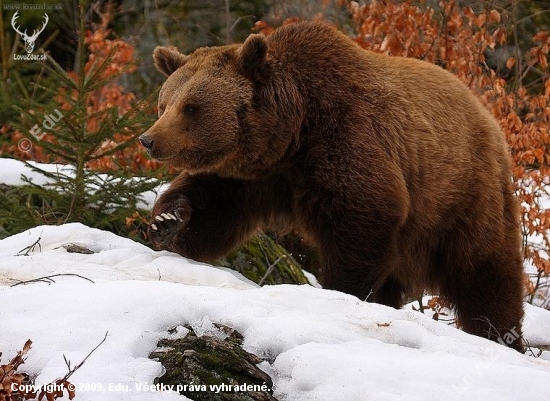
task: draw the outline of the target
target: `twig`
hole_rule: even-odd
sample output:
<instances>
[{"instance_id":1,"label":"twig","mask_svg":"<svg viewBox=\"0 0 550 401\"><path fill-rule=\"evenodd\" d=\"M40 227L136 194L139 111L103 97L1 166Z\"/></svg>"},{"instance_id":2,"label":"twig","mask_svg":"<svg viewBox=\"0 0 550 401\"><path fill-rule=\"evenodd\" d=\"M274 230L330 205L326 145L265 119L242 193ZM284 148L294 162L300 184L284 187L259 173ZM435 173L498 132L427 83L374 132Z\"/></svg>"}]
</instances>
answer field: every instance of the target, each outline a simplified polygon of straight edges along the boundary
<instances>
[{"instance_id":1,"label":"twig","mask_svg":"<svg viewBox=\"0 0 550 401\"><path fill-rule=\"evenodd\" d=\"M496 338L498 342L502 345L506 345L510 346L511 344L506 341L502 336L499 331L490 321L486 316L483 316L479 318L474 318L474 320L478 320L484 322L485 322L489 325L489 329L485 331L488 339L493 340L493 338ZM521 335L518 337L515 336L515 326L510 330L506 332L514 334L515 340L519 340L521 345L527 345L526 341L523 335ZM524 353L527 351L525 349Z\"/></svg>"},{"instance_id":2,"label":"twig","mask_svg":"<svg viewBox=\"0 0 550 401\"><path fill-rule=\"evenodd\" d=\"M539 271L537 275L537 280L530 298L528 302L532 305L537 291L539 288L540 282L542 275L542 271Z\"/></svg>"},{"instance_id":3,"label":"twig","mask_svg":"<svg viewBox=\"0 0 550 401\"><path fill-rule=\"evenodd\" d=\"M265 274L259 282L258 285L260 285L260 287L271 273L275 267L281 260L286 258L287 257L286 253L285 255L282 255L273 262L268 268Z\"/></svg>"},{"instance_id":4,"label":"twig","mask_svg":"<svg viewBox=\"0 0 550 401\"><path fill-rule=\"evenodd\" d=\"M515 86L516 91L520 89L522 85L523 59L520 50L518 34L518 14L517 1L515 0L512 3L512 19L513 29L512 33L514 40L515 50L515 54L516 62L514 66L515 68L515 75L516 79ZM517 99L515 101L515 109L518 110Z\"/></svg>"},{"instance_id":5,"label":"twig","mask_svg":"<svg viewBox=\"0 0 550 401\"><path fill-rule=\"evenodd\" d=\"M33 283L42 282L48 283L48 285L49 285L56 282L51 278L53 277L68 276L73 276L78 277L91 282L91 283L95 283L94 281L90 279L80 275L72 273L69 273L65 274L55 274L47 276L45 276L29 280L21 281L20 281L10 286L10 287L14 287L20 285L24 285Z\"/></svg>"},{"instance_id":6,"label":"twig","mask_svg":"<svg viewBox=\"0 0 550 401\"><path fill-rule=\"evenodd\" d=\"M432 49L435 43L435 42L439 40L441 35L443 31L444 24L443 21L442 22L435 37L433 38L432 42L429 47L419 59L422 60L423 60L427 57L429 53ZM443 18L445 21L445 17L446 17L444 14Z\"/></svg>"},{"instance_id":7,"label":"twig","mask_svg":"<svg viewBox=\"0 0 550 401\"><path fill-rule=\"evenodd\" d=\"M419 303L419 311L424 314L425 312L424 313L425 308L423 304L423 294L421 294L417 300Z\"/></svg>"},{"instance_id":8,"label":"twig","mask_svg":"<svg viewBox=\"0 0 550 401\"><path fill-rule=\"evenodd\" d=\"M34 250L34 248L38 245L40 251L41 253L41 247L40 243L41 237L40 235L37 240L32 244L24 248L18 252L15 256L29 256L29 252L35 251Z\"/></svg>"},{"instance_id":9,"label":"twig","mask_svg":"<svg viewBox=\"0 0 550 401\"><path fill-rule=\"evenodd\" d=\"M231 35L230 20L231 16L230 9L230 0L226 0L224 1L225 5L225 9L226 35L226 44L230 44L231 42Z\"/></svg>"},{"instance_id":10,"label":"twig","mask_svg":"<svg viewBox=\"0 0 550 401\"><path fill-rule=\"evenodd\" d=\"M520 19L516 21L516 24L519 25L538 15L544 14L545 13L550 12L550 10L546 9L534 13Z\"/></svg>"},{"instance_id":11,"label":"twig","mask_svg":"<svg viewBox=\"0 0 550 401\"><path fill-rule=\"evenodd\" d=\"M265 251L261 241L259 243L259 248L263 255L265 259L267 265L268 264L270 263L269 258L266 251ZM263 238L264 238L265 234L263 234L259 236L260 240Z\"/></svg>"},{"instance_id":12,"label":"twig","mask_svg":"<svg viewBox=\"0 0 550 401\"><path fill-rule=\"evenodd\" d=\"M65 361L69 369L69 372L62 378L57 380L65 381L66 380L80 368L86 361L106 340L108 335L108 330L100 343L90 351L88 355L77 365L73 368L71 370L70 365L70 361L67 361L67 360L64 354L63 356Z\"/></svg>"},{"instance_id":13,"label":"twig","mask_svg":"<svg viewBox=\"0 0 550 401\"><path fill-rule=\"evenodd\" d=\"M250 15L241 16L236 19L232 25L229 31L230 33L231 34L239 23L243 20L247 18L255 18L255 15L251 14L248 14ZM231 40L231 36L228 37L230 37ZM230 44L230 42L227 43Z\"/></svg>"},{"instance_id":14,"label":"twig","mask_svg":"<svg viewBox=\"0 0 550 401\"><path fill-rule=\"evenodd\" d=\"M71 368L71 364L64 354L63 356L65 363L69 371L66 375L51 382L47 385L45 387L38 396L38 400L42 400L45 396L47 400L52 400L63 397L64 390L67 390L69 399L72 400L75 396L76 386L67 380L82 366L95 350L105 342L108 334L107 331L102 341L77 365L73 368ZM53 386L55 390L46 389Z\"/></svg>"},{"instance_id":15,"label":"twig","mask_svg":"<svg viewBox=\"0 0 550 401\"><path fill-rule=\"evenodd\" d=\"M530 352L532 357L539 358L545 350L545 346L543 344L542 346L540 345L535 348L538 348L538 352L536 353L535 353L533 348L527 339L523 339L525 344L526 349L525 350L525 354L527 354L527 352Z\"/></svg>"},{"instance_id":16,"label":"twig","mask_svg":"<svg viewBox=\"0 0 550 401\"><path fill-rule=\"evenodd\" d=\"M196 22L195 26L202 30L209 35L215 38L221 43L225 43L223 39L200 24Z\"/></svg>"},{"instance_id":17,"label":"twig","mask_svg":"<svg viewBox=\"0 0 550 401\"><path fill-rule=\"evenodd\" d=\"M371 289L369 293L367 295L364 300L364 302L367 302L368 298L373 294L373 290Z\"/></svg>"}]
</instances>

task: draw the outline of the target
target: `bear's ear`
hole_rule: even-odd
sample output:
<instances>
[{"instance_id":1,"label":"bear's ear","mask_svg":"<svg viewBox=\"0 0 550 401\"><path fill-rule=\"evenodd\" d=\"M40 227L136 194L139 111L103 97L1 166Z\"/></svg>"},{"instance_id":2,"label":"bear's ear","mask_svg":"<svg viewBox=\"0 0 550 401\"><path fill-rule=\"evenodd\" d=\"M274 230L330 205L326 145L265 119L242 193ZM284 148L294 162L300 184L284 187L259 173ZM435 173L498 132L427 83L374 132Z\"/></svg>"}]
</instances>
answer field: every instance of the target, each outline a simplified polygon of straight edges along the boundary
<instances>
[{"instance_id":1,"label":"bear's ear","mask_svg":"<svg viewBox=\"0 0 550 401\"><path fill-rule=\"evenodd\" d=\"M169 48L167 47L159 46L155 48L153 55L154 64L158 70L167 76L169 76L175 71L179 68L184 65L187 60L188 56L182 54L175 50Z\"/></svg>"},{"instance_id":2,"label":"bear's ear","mask_svg":"<svg viewBox=\"0 0 550 401\"><path fill-rule=\"evenodd\" d=\"M261 71L265 64L267 57L268 45L264 36L260 34L255 34L249 36L243 44L240 49L239 57L240 65L244 75L253 78Z\"/></svg>"}]
</instances>

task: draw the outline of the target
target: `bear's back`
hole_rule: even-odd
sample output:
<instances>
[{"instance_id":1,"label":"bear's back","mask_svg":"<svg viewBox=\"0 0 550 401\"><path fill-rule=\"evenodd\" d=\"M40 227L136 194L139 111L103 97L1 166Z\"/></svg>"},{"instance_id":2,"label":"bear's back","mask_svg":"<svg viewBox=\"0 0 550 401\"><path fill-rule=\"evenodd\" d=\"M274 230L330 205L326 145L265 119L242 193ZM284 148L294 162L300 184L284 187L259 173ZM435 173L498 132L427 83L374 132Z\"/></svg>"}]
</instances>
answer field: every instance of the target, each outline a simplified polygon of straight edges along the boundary
<instances>
[{"instance_id":1,"label":"bear's back","mask_svg":"<svg viewBox=\"0 0 550 401\"><path fill-rule=\"evenodd\" d=\"M315 23L298 23L281 28L268 38L270 54L280 72L297 82L309 108L305 143L313 149L314 159L320 160L321 177L326 175L334 166L321 160L337 160L343 172L358 178L357 188L361 186L360 177L370 173L375 163L396 166L406 183L411 205L411 221L417 228L425 226L426 230L450 222L463 205L477 203L481 213L491 214L490 208L501 208L501 200L498 196L509 182L510 172L510 157L503 133L495 120L471 91L457 77L437 66L423 61L375 53L361 48L345 35L326 25ZM370 161L365 155L387 155L387 160ZM497 195L494 199L487 199L486 193ZM353 185L346 181L348 190Z\"/></svg>"}]
</instances>

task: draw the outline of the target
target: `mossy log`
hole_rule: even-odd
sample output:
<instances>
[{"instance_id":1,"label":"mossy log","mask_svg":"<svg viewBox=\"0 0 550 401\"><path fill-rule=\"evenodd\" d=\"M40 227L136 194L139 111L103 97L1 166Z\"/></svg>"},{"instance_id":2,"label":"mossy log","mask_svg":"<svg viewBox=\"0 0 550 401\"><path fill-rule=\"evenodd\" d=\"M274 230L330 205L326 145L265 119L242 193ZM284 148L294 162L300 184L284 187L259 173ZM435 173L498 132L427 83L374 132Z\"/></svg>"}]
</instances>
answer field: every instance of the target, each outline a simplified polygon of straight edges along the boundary
<instances>
[{"instance_id":1,"label":"mossy log","mask_svg":"<svg viewBox=\"0 0 550 401\"><path fill-rule=\"evenodd\" d=\"M175 389L179 389L179 393L193 400L224 401L277 401L272 395L273 383L269 375L256 366L263 360L242 349L242 335L229 327L216 324L223 336L212 336L204 335L199 338L189 326L184 326L190 331L184 338L174 339L163 339L158 342L160 349L152 353L149 357L160 361L167 372L161 377L156 379L154 383ZM261 391L254 391L254 386ZM243 391L246 386L250 389Z\"/></svg>"},{"instance_id":2,"label":"mossy log","mask_svg":"<svg viewBox=\"0 0 550 401\"><path fill-rule=\"evenodd\" d=\"M282 246L278 244L270 237L264 233L254 237L248 241L242 246L228 255L222 264L231 268L239 272L249 279L261 285L270 284L309 284L299 264Z\"/></svg>"}]
</instances>

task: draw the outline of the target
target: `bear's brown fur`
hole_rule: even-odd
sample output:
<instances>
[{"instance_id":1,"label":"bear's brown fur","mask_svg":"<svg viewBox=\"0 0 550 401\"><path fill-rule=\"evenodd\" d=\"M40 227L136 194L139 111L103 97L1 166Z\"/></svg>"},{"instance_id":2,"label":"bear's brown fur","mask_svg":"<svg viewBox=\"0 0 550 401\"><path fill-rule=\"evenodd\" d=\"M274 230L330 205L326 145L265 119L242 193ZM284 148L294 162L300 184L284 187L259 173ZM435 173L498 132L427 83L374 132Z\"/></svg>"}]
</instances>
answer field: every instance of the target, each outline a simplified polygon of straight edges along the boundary
<instances>
[{"instance_id":1,"label":"bear's brown fur","mask_svg":"<svg viewBox=\"0 0 550 401\"><path fill-rule=\"evenodd\" d=\"M456 307L459 324L467 332L497 340L510 332L521 333L522 303L522 267L518 207L512 191L509 153L500 127L470 91L456 77L436 66L418 60L386 56L363 50L343 34L321 23L300 23L282 27L270 36L252 35L243 44L199 49L187 56L161 46L155 50L154 59L157 68L169 77L159 93L159 120L140 139L156 159L184 169L155 204L149 234L154 245L200 261L212 261L225 255L259 228L278 226L297 230L319 248L324 263L322 283L325 287L398 308L407 296L425 290L438 291ZM523 348L519 338L509 345L519 350Z\"/></svg>"}]
</instances>

